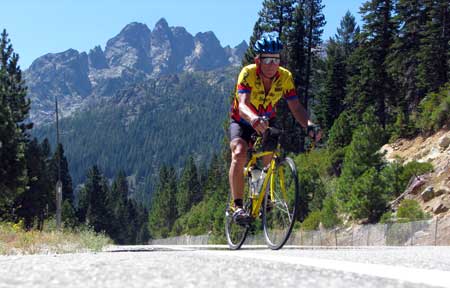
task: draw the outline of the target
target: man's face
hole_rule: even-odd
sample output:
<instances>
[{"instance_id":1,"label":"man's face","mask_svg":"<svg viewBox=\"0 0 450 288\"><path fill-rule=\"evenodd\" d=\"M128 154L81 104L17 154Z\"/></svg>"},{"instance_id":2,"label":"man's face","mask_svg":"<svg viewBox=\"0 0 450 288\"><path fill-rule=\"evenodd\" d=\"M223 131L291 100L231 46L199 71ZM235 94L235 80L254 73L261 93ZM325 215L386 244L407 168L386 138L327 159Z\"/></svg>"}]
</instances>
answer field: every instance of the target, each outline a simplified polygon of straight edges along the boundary
<instances>
[{"instance_id":1,"label":"man's face","mask_svg":"<svg viewBox=\"0 0 450 288\"><path fill-rule=\"evenodd\" d=\"M280 54L261 54L257 59L256 61L262 71L263 75L269 78L270 78L274 77L277 71L280 64Z\"/></svg>"}]
</instances>

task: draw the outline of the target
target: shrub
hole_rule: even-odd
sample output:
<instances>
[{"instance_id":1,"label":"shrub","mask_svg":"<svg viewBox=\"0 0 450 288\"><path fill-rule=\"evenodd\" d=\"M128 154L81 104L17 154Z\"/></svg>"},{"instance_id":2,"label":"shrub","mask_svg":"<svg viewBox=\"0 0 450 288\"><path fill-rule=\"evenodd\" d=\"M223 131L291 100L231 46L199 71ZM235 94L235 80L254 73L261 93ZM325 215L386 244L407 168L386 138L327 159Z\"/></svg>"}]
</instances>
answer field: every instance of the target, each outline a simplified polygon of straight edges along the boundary
<instances>
[{"instance_id":1,"label":"shrub","mask_svg":"<svg viewBox=\"0 0 450 288\"><path fill-rule=\"evenodd\" d=\"M383 215L382 215L380 219L380 223L383 224L393 223L394 221L393 217L393 213L390 211L385 212Z\"/></svg>"},{"instance_id":2,"label":"shrub","mask_svg":"<svg viewBox=\"0 0 450 288\"><path fill-rule=\"evenodd\" d=\"M407 187L409 180L410 182L411 177L421 175L425 173L430 172L434 169L431 163L422 163L415 161L410 162L404 166L403 166L397 161L387 165L381 172L381 177L382 181L386 184L386 189L387 195L391 196L396 197L403 193Z\"/></svg>"},{"instance_id":3,"label":"shrub","mask_svg":"<svg viewBox=\"0 0 450 288\"><path fill-rule=\"evenodd\" d=\"M347 204L350 214L353 219L368 219L372 223L377 222L386 209L387 201L387 197L384 183L381 179L380 175L375 168L370 168L360 177L353 184L350 194L350 198Z\"/></svg>"},{"instance_id":4,"label":"shrub","mask_svg":"<svg viewBox=\"0 0 450 288\"><path fill-rule=\"evenodd\" d=\"M322 207L322 202L326 195L325 184L326 179L329 178L328 172L331 168L330 154L328 149L322 149L318 150L315 150L309 153L301 154L294 158L298 172L299 182L301 194L300 197L301 201L300 206L300 212L299 219L303 219L307 211L320 210Z\"/></svg>"},{"instance_id":5,"label":"shrub","mask_svg":"<svg viewBox=\"0 0 450 288\"><path fill-rule=\"evenodd\" d=\"M419 105L419 114L417 118L416 124L418 128L426 132L432 132L436 131L441 128L444 124L448 124L450 121L450 83L446 83L437 93L433 92L426 95Z\"/></svg>"},{"instance_id":6,"label":"shrub","mask_svg":"<svg viewBox=\"0 0 450 288\"><path fill-rule=\"evenodd\" d=\"M320 218L322 223L325 228L332 228L342 223L338 215L338 209L337 204L334 197L333 196L329 196L323 200L323 207L321 212L321 216Z\"/></svg>"},{"instance_id":7,"label":"shrub","mask_svg":"<svg viewBox=\"0 0 450 288\"><path fill-rule=\"evenodd\" d=\"M335 150L349 145L352 139L352 132L354 128L351 124L352 123L351 114L348 112L342 112L339 116L335 121L329 132L328 139L328 146L331 150Z\"/></svg>"},{"instance_id":8,"label":"shrub","mask_svg":"<svg viewBox=\"0 0 450 288\"><path fill-rule=\"evenodd\" d=\"M429 217L422 209L419 204L416 200L406 199L404 199L400 204L400 205L397 212L397 217L399 220L399 222L409 222L423 220L428 219Z\"/></svg>"},{"instance_id":9,"label":"shrub","mask_svg":"<svg viewBox=\"0 0 450 288\"><path fill-rule=\"evenodd\" d=\"M321 217L321 213L319 210L315 210L310 213L309 214L303 222L301 226L304 230L308 231L315 230L317 229L320 223Z\"/></svg>"},{"instance_id":10,"label":"shrub","mask_svg":"<svg viewBox=\"0 0 450 288\"><path fill-rule=\"evenodd\" d=\"M407 163L404 167L404 169L401 175L401 182L402 180L405 186L406 186L411 178L412 176L416 176L431 172L432 172L434 168L432 164L427 162L423 163L415 161L414 161Z\"/></svg>"},{"instance_id":11,"label":"shrub","mask_svg":"<svg viewBox=\"0 0 450 288\"><path fill-rule=\"evenodd\" d=\"M413 136L417 133L417 128L412 120L407 113L406 113L400 109L396 109L395 115L396 115L394 123L388 126L388 129L390 136L389 142L392 142L396 140L401 137L406 138Z\"/></svg>"}]
</instances>

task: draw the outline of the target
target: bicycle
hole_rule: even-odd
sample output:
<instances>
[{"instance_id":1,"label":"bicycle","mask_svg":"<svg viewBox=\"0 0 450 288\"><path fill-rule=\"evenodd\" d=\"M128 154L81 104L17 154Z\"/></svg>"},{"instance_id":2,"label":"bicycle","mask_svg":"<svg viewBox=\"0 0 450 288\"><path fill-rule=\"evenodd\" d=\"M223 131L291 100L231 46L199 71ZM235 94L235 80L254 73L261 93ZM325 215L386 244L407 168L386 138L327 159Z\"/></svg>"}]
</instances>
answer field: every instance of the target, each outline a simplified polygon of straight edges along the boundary
<instances>
[{"instance_id":1,"label":"bicycle","mask_svg":"<svg viewBox=\"0 0 450 288\"><path fill-rule=\"evenodd\" d=\"M250 158L244 170L245 183L244 196L243 200L245 209L250 215L253 221L260 216L262 219L262 223L266 242L269 248L276 250L282 248L287 241L292 231L298 211L299 197L299 187L297 171L294 161L290 158L281 156L281 147L279 139L283 131L270 127L268 130L271 135L276 137L277 143L275 151L265 151L257 152L258 148L262 146L262 137L258 136L253 146L249 150ZM232 196L230 191L228 198L225 223L226 236L229 247L233 250L240 249L244 242L252 224L241 225L235 222L232 217L235 210ZM269 164L261 170L260 174L256 173L258 159L267 155L273 155Z\"/></svg>"}]
</instances>

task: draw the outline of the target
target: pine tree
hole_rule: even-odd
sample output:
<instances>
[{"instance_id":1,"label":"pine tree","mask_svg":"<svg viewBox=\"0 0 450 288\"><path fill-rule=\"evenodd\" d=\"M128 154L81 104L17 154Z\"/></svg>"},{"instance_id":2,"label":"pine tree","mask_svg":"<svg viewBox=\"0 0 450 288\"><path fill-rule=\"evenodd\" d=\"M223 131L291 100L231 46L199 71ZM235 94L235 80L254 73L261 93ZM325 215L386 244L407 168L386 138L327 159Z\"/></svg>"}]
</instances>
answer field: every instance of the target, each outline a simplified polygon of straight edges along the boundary
<instances>
[{"instance_id":1,"label":"pine tree","mask_svg":"<svg viewBox=\"0 0 450 288\"><path fill-rule=\"evenodd\" d=\"M108 208L108 198L109 188L106 182L106 180L101 173L98 167L95 165L88 171L87 180L85 187L86 191L89 205L87 210L86 217L87 222L98 232L103 231L108 231L109 227L110 215Z\"/></svg>"},{"instance_id":2,"label":"pine tree","mask_svg":"<svg viewBox=\"0 0 450 288\"><path fill-rule=\"evenodd\" d=\"M312 50L319 51L322 43L321 37L323 32L323 28L326 23L324 14L322 12L323 6L321 0L302 0L304 7L305 13L306 49L307 54L306 59L306 67L304 89L304 93L301 97L301 101L305 108L308 109L310 99L308 98L315 95L310 95L311 81L314 71L313 66L316 56L317 58L317 53Z\"/></svg>"},{"instance_id":3,"label":"pine tree","mask_svg":"<svg viewBox=\"0 0 450 288\"><path fill-rule=\"evenodd\" d=\"M419 54L420 63L419 70L420 87L424 89L425 93L430 92L437 92L442 85L450 80L450 4L448 1L436 0L423 0L427 15L427 19L421 39L421 46Z\"/></svg>"},{"instance_id":4,"label":"pine tree","mask_svg":"<svg viewBox=\"0 0 450 288\"><path fill-rule=\"evenodd\" d=\"M284 51L287 59L286 64L287 68L291 71L294 79L294 83L300 100L305 105L304 98L306 78L307 47L305 43L307 39L306 34L306 24L304 4L300 3L295 6L291 23L289 29L285 29L287 32ZM301 127L297 124L295 119L289 111L288 104L284 101L279 101L277 105L277 121L279 126L283 127L290 132L288 136L283 139L282 145L284 150L296 153L303 151L305 133Z\"/></svg>"},{"instance_id":5,"label":"pine tree","mask_svg":"<svg viewBox=\"0 0 450 288\"><path fill-rule=\"evenodd\" d=\"M393 105L398 108L399 115L402 117L407 116L403 121L408 121L408 115L415 110L418 104L423 97L425 91L419 87L418 74L419 60L418 55L426 16L424 12L424 5L422 0L399 0L395 8L396 14L393 19L398 30L388 58L389 66L389 71L392 75L398 84L400 97L395 98ZM403 133L400 130L400 135Z\"/></svg>"},{"instance_id":6,"label":"pine tree","mask_svg":"<svg viewBox=\"0 0 450 288\"><path fill-rule=\"evenodd\" d=\"M62 222L65 228L73 228L77 226L78 224L77 219L74 208L67 198L62 204L62 208L61 215Z\"/></svg>"},{"instance_id":7,"label":"pine tree","mask_svg":"<svg viewBox=\"0 0 450 288\"><path fill-rule=\"evenodd\" d=\"M334 196L331 195L326 197L323 202L323 207L321 211L321 222L325 228L332 228L341 223L341 222L338 215L338 209L337 202Z\"/></svg>"},{"instance_id":8,"label":"pine tree","mask_svg":"<svg viewBox=\"0 0 450 288\"><path fill-rule=\"evenodd\" d=\"M354 71L349 84L349 91L346 96L345 105L350 109L352 114L359 115L363 115L364 111L370 106L375 107L376 115L384 128L389 120L390 105L395 102L396 89L392 77L389 76L386 62L389 51L393 43L393 38L395 33L394 24L392 20L392 12L395 1L389 0L372 0L363 4L361 8L361 12L364 22L363 28L360 37L360 45L351 56L350 63Z\"/></svg>"},{"instance_id":9,"label":"pine tree","mask_svg":"<svg viewBox=\"0 0 450 288\"><path fill-rule=\"evenodd\" d=\"M354 181L350 194L350 199L346 204L349 212L353 219L367 219L369 223L376 223L380 218L382 214L386 211L387 205L387 197L384 184L381 179L378 171L373 166L367 170L359 177Z\"/></svg>"},{"instance_id":10,"label":"pine tree","mask_svg":"<svg viewBox=\"0 0 450 288\"><path fill-rule=\"evenodd\" d=\"M79 223L86 223L87 218L87 214L89 206L89 196L88 191L86 186L83 186L78 193L78 201L77 205L76 214Z\"/></svg>"},{"instance_id":11,"label":"pine tree","mask_svg":"<svg viewBox=\"0 0 450 288\"><path fill-rule=\"evenodd\" d=\"M201 201L202 197L200 188L200 184L198 180L198 176L197 169L192 156L189 156L187 160L184 168L183 173L180 179L176 197L177 203L177 211L179 216L180 216L188 212L192 206Z\"/></svg>"},{"instance_id":12,"label":"pine tree","mask_svg":"<svg viewBox=\"0 0 450 288\"><path fill-rule=\"evenodd\" d=\"M291 26L294 9L295 0L264 0L262 4L263 6L260 12L258 13L261 20L261 24L262 30L267 32L274 31L278 32L283 41L287 32Z\"/></svg>"},{"instance_id":13,"label":"pine tree","mask_svg":"<svg viewBox=\"0 0 450 288\"><path fill-rule=\"evenodd\" d=\"M174 168L163 166L160 169L158 186L152 198L151 207L148 218L148 229L152 238L168 237L169 234L175 221L177 212L176 201L176 190L177 177Z\"/></svg>"},{"instance_id":14,"label":"pine tree","mask_svg":"<svg viewBox=\"0 0 450 288\"><path fill-rule=\"evenodd\" d=\"M356 24L354 16L348 11L341 21L335 37L330 39L327 46L326 71L325 86L323 91L319 95L317 104L314 110L322 129L326 132L330 130L333 124L336 119L344 109L344 101L347 90L346 88L348 79L348 62L350 56L358 46L357 38L359 34L359 28Z\"/></svg>"},{"instance_id":15,"label":"pine tree","mask_svg":"<svg viewBox=\"0 0 450 288\"><path fill-rule=\"evenodd\" d=\"M27 144L26 154L27 174L29 179L28 184L29 188L21 195L16 200L15 206L18 207L18 214L24 221L24 225L27 230L33 228L35 220L38 220L38 228L42 227L43 216L48 204L53 202L55 198L52 197L53 188L51 184L49 172L47 165L47 151L44 151L45 146L39 144L36 138L35 138Z\"/></svg>"},{"instance_id":16,"label":"pine tree","mask_svg":"<svg viewBox=\"0 0 450 288\"><path fill-rule=\"evenodd\" d=\"M0 37L0 218L9 218L11 215L11 206L16 197L25 192L27 181L25 157L25 144L28 138L27 131L32 128L32 124L26 124L25 121L27 119L30 106L30 100L25 98L27 91L22 76L21 68L18 64L19 56L15 54L5 29L3 31Z\"/></svg>"},{"instance_id":17,"label":"pine tree","mask_svg":"<svg viewBox=\"0 0 450 288\"><path fill-rule=\"evenodd\" d=\"M136 205L138 213L136 229L136 244L147 244L149 239L150 239L150 234L148 228L148 211L141 205L137 203L136 204Z\"/></svg>"},{"instance_id":18,"label":"pine tree","mask_svg":"<svg viewBox=\"0 0 450 288\"><path fill-rule=\"evenodd\" d=\"M317 59L318 51L320 51L321 42L322 28L325 24L324 16L322 12L323 5L321 4L321 0L304 0L291 2L292 17L286 18L290 20L285 22L286 28L282 29L283 33L282 38L286 44L283 54L287 58L286 65L293 75L296 88L301 103L307 109L310 101L311 87L311 83L314 76ZM282 145L285 150L291 152L298 153L304 150L304 143L305 133L297 124L294 118L289 111L287 103L280 101L277 105L277 121L282 127L292 132L284 140Z\"/></svg>"},{"instance_id":19,"label":"pine tree","mask_svg":"<svg viewBox=\"0 0 450 288\"><path fill-rule=\"evenodd\" d=\"M325 133L327 133L332 126L335 120L344 109L344 100L346 91L345 89L347 78L345 60L343 53L343 49L331 38L327 47L326 72L325 89L318 97L318 102L315 107L315 111L318 121Z\"/></svg>"},{"instance_id":20,"label":"pine tree","mask_svg":"<svg viewBox=\"0 0 450 288\"><path fill-rule=\"evenodd\" d=\"M264 31L261 22L263 21L262 20L260 16L255 23L252 36L250 38L249 43L249 47L248 47L246 52L243 57L242 62L242 66L245 66L254 63L254 58L256 55L253 50L254 45L259 38L260 38Z\"/></svg>"},{"instance_id":21,"label":"pine tree","mask_svg":"<svg viewBox=\"0 0 450 288\"><path fill-rule=\"evenodd\" d=\"M356 22L355 17L348 10L340 23L340 25L337 29L337 34L335 35L336 41L343 49L343 54L346 59L350 56L359 45L358 38L360 33L360 29Z\"/></svg>"},{"instance_id":22,"label":"pine tree","mask_svg":"<svg viewBox=\"0 0 450 288\"><path fill-rule=\"evenodd\" d=\"M122 169L117 175L112 184L110 197L108 200L108 209L112 215L112 218L110 230L110 235L117 243L122 244L127 243L127 239L129 238L127 234L128 214L127 208L128 194L128 183L125 174Z\"/></svg>"},{"instance_id":23,"label":"pine tree","mask_svg":"<svg viewBox=\"0 0 450 288\"><path fill-rule=\"evenodd\" d=\"M386 196L383 188L383 184L378 174L384 164L379 150L385 142L383 135L383 130L376 120L374 112L370 110L363 115L363 123L354 130L352 141L346 151L341 175L338 181L337 196L340 205L341 211L348 213L357 219L363 218L367 218L372 222L382 215L381 214L385 207Z\"/></svg>"},{"instance_id":24,"label":"pine tree","mask_svg":"<svg viewBox=\"0 0 450 288\"><path fill-rule=\"evenodd\" d=\"M355 115L348 112L349 111L345 111L340 114L338 118L335 120L333 125L330 130L329 135L328 143L327 144L329 148L333 151L337 150L346 146L350 144L352 137L352 131L357 127L353 127L353 123L357 122L352 119Z\"/></svg>"},{"instance_id":25,"label":"pine tree","mask_svg":"<svg viewBox=\"0 0 450 288\"><path fill-rule=\"evenodd\" d=\"M37 229L42 230L43 228L44 220L48 212L48 208L54 206L53 203L55 203L54 191L54 187L49 187L46 194L42 195L42 200L41 198L42 203L45 203L45 206L41 208L38 217L38 222ZM47 183L48 186L51 182L51 172L50 161L51 147L49 142L47 138L45 138L40 145L41 154L44 160L45 165L45 169L43 173L44 178L43 182Z\"/></svg>"},{"instance_id":26,"label":"pine tree","mask_svg":"<svg viewBox=\"0 0 450 288\"><path fill-rule=\"evenodd\" d=\"M203 197L203 198L205 197L204 190L205 192L205 188L208 178L208 169L207 164L204 160L200 165L198 171L199 177L199 181Z\"/></svg>"}]
</instances>

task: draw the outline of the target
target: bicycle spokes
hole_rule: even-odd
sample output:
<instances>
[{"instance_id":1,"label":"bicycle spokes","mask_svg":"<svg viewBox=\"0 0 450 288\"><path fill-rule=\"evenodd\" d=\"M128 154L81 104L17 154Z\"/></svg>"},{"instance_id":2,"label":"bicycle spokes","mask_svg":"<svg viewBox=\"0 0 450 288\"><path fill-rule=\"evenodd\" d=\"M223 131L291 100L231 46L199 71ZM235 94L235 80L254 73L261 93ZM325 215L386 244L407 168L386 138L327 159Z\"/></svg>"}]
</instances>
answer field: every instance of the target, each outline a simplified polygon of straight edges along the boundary
<instances>
[{"instance_id":1,"label":"bicycle spokes","mask_svg":"<svg viewBox=\"0 0 450 288\"><path fill-rule=\"evenodd\" d=\"M272 175L273 179L270 193L266 197L264 205L263 217L264 231L266 241L270 248L275 249L281 248L287 240L292 230L294 224L299 194L297 175L294 163L290 158L286 158L286 159L277 164L276 170Z\"/></svg>"}]
</instances>

